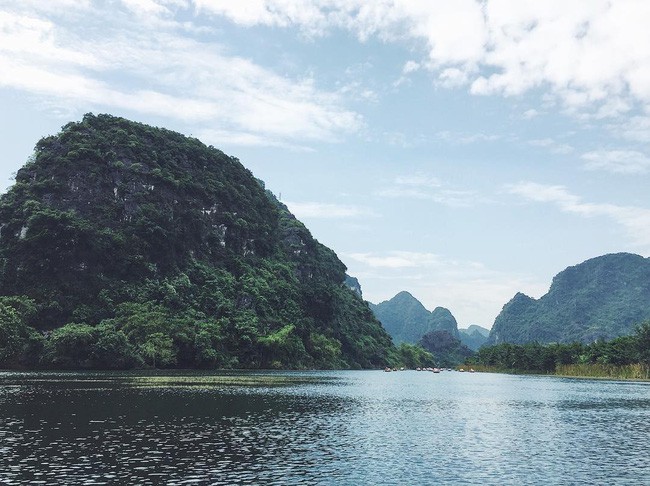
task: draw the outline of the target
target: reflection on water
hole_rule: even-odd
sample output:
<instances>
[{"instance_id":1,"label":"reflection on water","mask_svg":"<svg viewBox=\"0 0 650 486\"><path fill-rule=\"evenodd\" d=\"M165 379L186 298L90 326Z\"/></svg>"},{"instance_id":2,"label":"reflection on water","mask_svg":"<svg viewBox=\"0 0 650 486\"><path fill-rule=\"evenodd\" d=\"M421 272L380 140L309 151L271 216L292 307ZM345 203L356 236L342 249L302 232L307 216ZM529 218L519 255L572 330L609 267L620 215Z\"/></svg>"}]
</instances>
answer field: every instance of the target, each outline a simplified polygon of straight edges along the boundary
<instances>
[{"instance_id":1,"label":"reflection on water","mask_svg":"<svg viewBox=\"0 0 650 486\"><path fill-rule=\"evenodd\" d=\"M358 371L352 372L260 373L177 373L170 375L119 373L0 373L0 484L499 484L646 484L649 470L646 465L650 420L650 384L482 374Z\"/></svg>"}]
</instances>

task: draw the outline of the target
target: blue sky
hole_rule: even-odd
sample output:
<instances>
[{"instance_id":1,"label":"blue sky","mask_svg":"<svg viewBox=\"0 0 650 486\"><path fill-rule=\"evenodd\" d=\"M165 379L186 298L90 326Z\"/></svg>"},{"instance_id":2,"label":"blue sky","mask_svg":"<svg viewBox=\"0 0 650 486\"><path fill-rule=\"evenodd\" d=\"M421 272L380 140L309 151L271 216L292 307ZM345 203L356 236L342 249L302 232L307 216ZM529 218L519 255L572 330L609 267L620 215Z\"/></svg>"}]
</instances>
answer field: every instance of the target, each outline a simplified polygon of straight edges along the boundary
<instances>
[{"instance_id":1,"label":"blue sky","mask_svg":"<svg viewBox=\"0 0 650 486\"><path fill-rule=\"evenodd\" d=\"M463 328L472 323L490 327L501 308L518 290L537 298L547 291L553 276L566 267L605 253L624 251L650 256L650 3L645 1L554 1L276 0L227 1L215 0L0 0L0 184L9 187L12 175L29 157L37 140L87 112L109 113L190 134L235 156L287 204L321 242L332 248L360 281L367 301L379 302L407 289L429 308L449 307Z\"/></svg>"}]
</instances>

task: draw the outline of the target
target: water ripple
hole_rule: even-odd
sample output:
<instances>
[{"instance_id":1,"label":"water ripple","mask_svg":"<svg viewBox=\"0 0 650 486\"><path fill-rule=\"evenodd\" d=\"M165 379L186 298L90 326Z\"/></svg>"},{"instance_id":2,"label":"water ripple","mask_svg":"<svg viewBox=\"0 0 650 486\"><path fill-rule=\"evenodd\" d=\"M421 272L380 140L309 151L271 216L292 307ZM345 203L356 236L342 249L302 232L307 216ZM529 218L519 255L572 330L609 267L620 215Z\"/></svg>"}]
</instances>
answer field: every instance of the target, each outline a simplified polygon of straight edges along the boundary
<instances>
[{"instance_id":1,"label":"water ripple","mask_svg":"<svg viewBox=\"0 0 650 486\"><path fill-rule=\"evenodd\" d=\"M353 484L643 484L646 479L650 400L650 385L631 383L563 380L554 378L452 373L315 372L274 374L271 385L259 376L229 374L229 383L199 375L185 379L157 380L156 386L145 386L132 375L90 374L34 374L0 373L0 484L17 484Z\"/></svg>"}]
</instances>

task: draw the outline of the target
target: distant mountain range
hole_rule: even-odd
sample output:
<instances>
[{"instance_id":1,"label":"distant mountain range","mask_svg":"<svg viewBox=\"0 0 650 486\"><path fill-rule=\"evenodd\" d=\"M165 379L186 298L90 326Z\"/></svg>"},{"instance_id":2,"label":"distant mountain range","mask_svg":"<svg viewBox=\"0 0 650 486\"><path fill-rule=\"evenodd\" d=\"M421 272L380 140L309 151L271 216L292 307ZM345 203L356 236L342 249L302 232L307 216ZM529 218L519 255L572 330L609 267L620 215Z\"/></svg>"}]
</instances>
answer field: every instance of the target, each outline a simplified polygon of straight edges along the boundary
<instances>
[{"instance_id":1,"label":"distant mountain range","mask_svg":"<svg viewBox=\"0 0 650 486\"><path fill-rule=\"evenodd\" d=\"M446 331L454 338L471 349L476 350L487 341L490 331L478 325L471 325L466 329L458 329L457 321L451 312L443 307L437 307L431 312L426 309L421 302L407 291L402 291L389 300L376 304L369 303L370 307L377 318L382 324L397 345L403 342L413 344L418 344L426 334L436 331ZM353 288L352 282L348 285Z\"/></svg>"},{"instance_id":2,"label":"distant mountain range","mask_svg":"<svg viewBox=\"0 0 650 486\"><path fill-rule=\"evenodd\" d=\"M478 325L471 325L466 329L459 329L459 335L461 342L467 346L474 351L478 350L481 346L487 342L489 336L490 330L482 327Z\"/></svg>"},{"instance_id":3,"label":"distant mountain range","mask_svg":"<svg viewBox=\"0 0 650 486\"><path fill-rule=\"evenodd\" d=\"M402 291L389 300L376 304L369 303L372 311L392 338L396 345L403 342L415 344L428 332L440 330L448 331L454 337L458 339L459 335L457 323L454 317L448 309L441 307L436 307L433 312L428 311L419 300L406 291Z\"/></svg>"},{"instance_id":4,"label":"distant mountain range","mask_svg":"<svg viewBox=\"0 0 650 486\"><path fill-rule=\"evenodd\" d=\"M403 343L414 344L419 344L436 356L438 364L444 366L450 366L461 362L486 341L490 331L477 325L472 325L467 329L459 330L456 319L448 309L441 307L437 307L431 312L427 310L419 300L404 290L389 300L375 305L370 302L370 307L391 337L396 345Z\"/></svg>"},{"instance_id":5,"label":"distant mountain range","mask_svg":"<svg viewBox=\"0 0 650 486\"><path fill-rule=\"evenodd\" d=\"M635 254L619 253L601 256L567 268L555 276L548 293L537 300L518 292L504 307L497 317L490 333L488 344L537 342L543 343L576 341L587 343L600 339L607 340L631 333L636 325L650 318L650 259Z\"/></svg>"}]
</instances>

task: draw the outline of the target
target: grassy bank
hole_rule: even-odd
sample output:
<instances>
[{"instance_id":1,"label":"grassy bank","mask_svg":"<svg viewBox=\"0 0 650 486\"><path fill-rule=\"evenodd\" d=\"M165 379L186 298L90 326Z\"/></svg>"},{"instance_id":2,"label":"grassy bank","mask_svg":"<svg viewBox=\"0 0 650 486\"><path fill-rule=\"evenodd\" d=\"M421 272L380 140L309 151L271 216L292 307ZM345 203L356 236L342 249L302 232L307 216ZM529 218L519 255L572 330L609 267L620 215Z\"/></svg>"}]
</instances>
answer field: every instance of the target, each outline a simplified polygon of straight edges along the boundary
<instances>
[{"instance_id":1,"label":"grassy bank","mask_svg":"<svg viewBox=\"0 0 650 486\"><path fill-rule=\"evenodd\" d=\"M556 376L598 378L629 380L650 380L650 366L636 363L628 365L596 364L579 364L557 365L555 371L546 373L541 371L514 369L509 369L492 366L474 364L466 365L465 369L469 369L470 365L477 372L505 373L510 374L546 374Z\"/></svg>"},{"instance_id":2,"label":"grassy bank","mask_svg":"<svg viewBox=\"0 0 650 486\"><path fill-rule=\"evenodd\" d=\"M621 379L641 379L645 380L650 379L650 367L642 364L619 365L605 364L572 364L568 365L557 365L555 375L566 376L601 378Z\"/></svg>"}]
</instances>

